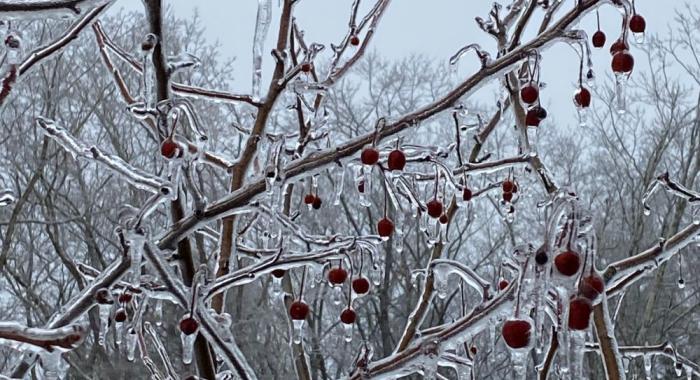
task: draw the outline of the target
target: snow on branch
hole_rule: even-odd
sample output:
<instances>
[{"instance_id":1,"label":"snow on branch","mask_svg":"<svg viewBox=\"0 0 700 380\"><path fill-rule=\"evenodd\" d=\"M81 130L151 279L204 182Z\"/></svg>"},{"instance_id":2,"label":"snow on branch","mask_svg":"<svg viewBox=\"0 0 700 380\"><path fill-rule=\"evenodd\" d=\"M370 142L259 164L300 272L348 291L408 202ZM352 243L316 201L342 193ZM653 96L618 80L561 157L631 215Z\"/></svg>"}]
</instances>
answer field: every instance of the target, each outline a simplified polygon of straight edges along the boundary
<instances>
[{"instance_id":1,"label":"snow on branch","mask_svg":"<svg viewBox=\"0 0 700 380\"><path fill-rule=\"evenodd\" d=\"M110 5L115 0L19 0L4 0L0 2L0 13L4 18L35 19L63 17L73 17L83 15L86 8L102 7Z\"/></svg>"}]
</instances>

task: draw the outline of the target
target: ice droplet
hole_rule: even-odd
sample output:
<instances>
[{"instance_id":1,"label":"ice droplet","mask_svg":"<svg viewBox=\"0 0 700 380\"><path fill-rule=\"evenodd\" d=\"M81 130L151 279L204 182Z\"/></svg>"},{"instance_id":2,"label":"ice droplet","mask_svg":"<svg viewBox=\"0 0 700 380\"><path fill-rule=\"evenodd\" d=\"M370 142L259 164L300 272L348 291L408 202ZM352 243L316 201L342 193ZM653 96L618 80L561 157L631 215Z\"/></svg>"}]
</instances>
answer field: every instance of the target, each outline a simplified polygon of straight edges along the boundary
<instances>
[{"instance_id":1,"label":"ice droplet","mask_svg":"<svg viewBox=\"0 0 700 380\"><path fill-rule=\"evenodd\" d=\"M304 320L294 320L292 321L293 325L293 333L292 335L293 343L298 344L300 344L303 338L303 332Z\"/></svg>"},{"instance_id":2,"label":"ice droplet","mask_svg":"<svg viewBox=\"0 0 700 380\"><path fill-rule=\"evenodd\" d=\"M184 364L191 364L193 357L193 348L197 335L196 333L190 334L189 335L181 332L180 335L182 347L182 360Z\"/></svg>"},{"instance_id":3,"label":"ice droplet","mask_svg":"<svg viewBox=\"0 0 700 380\"><path fill-rule=\"evenodd\" d=\"M98 304L98 309L100 321L100 329L98 337L98 343L101 347L105 345L105 339L108 328L108 324L112 305L110 304Z\"/></svg>"},{"instance_id":4,"label":"ice droplet","mask_svg":"<svg viewBox=\"0 0 700 380\"><path fill-rule=\"evenodd\" d=\"M158 299L157 299L155 303L154 310L154 317L156 325L157 326L162 326L163 320L163 304L162 300Z\"/></svg>"},{"instance_id":5,"label":"ice droplet","mask_svg":"<svg viewBox=\"0 0 700 380\"><path fill-rule=\"evenodd\" d=\"M127 360L130 361L134 361L135 357L136 345L138 336L137 336L136 332L133 328L128 331L126 338L126 348Z\"/></svg>"},{"instance_id":6,"label":"ice droplet","mask_svg":"<svg viewBox=\"0 0 700 380\"><path fill-rule=\"evenodd\" d=\"M343 331L344 339L347 343L352 341L353 331L354 324L352 323L348 324L344 323L342 323L344 332Z\"/></svg>"}]
</instances>

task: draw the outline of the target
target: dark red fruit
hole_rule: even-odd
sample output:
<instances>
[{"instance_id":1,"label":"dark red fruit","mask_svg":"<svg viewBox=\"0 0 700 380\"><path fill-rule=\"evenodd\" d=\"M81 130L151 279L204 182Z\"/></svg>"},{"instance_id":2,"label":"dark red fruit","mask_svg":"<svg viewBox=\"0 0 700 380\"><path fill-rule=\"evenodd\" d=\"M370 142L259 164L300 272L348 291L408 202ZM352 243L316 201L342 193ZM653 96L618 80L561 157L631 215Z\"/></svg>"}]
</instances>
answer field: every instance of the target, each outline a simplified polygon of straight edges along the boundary
<instances>
[{"instance_id":1,"label":"dark red fruit","mask_svg":"<svg viewBox=\"0 0 700 380\"><path fill-rule=\"evenodd\" d=\"M634 14L631 18L629 22L629 27L632 32L637 33L643 33L645 32L646 24L644 17L638 14Z\"/></svg>"},{"instance_id":2,"label":"dark red fruit","mask_svg":"<svg viewBox=\"0 0 700 380\"><path fill-rule=\"evenodd\" d=\"M96 291L95 295L95 299L96 303L101 304L112 304L113 300L111 295L108 289L104 288L101 288Z\"/></svg>"},{"instance_id":3,"label":"dark red fruit","mask_svg":"<svg viewBox=\"0 0 700 380\"><path fill-rule=\"evenodd\" d=\"M547 113L544 107L536 106L529 109L526 115L526 126L539 126L540 122L547 117Z\"/></svg>"},{"instance_id":4,"label":"dark red fruit","mask_svg":"<svg viewBox=\"0 0 700 380\"><path fill-rule=\"evenodd\" d=\"M437 199L433 199L427 203L427 211L429 216L433 218L439 218L442 214L443 210L443 206L441 202Z\"/></svg>"},{"instance_id":5,"label":"dark red fruit","mask_svg":"<svg viewBox=\"0 0 700 380\"><path fill-rule=\"evenodd\" d=\"M585 330L589 325L591 312L592 310L592 305L590 300L586 298L582 297L577 297L570 301L569 308L569 313L568 324L570 329L575 330Z\"/></svg>"},{"instance_id":6,"label":"dark red fruit","mask_svg":"<svg viewBox=\"0 0 700 380\"><path fill-rule=\"evenodd\" d=\"M181 320L179 325L180 331L186 335L191 335L195 333L197 331L198 327L198 323L193 317L189 317Z\"/></svg>"},{"instance_id":7,"label":"dark red fruit","mask_svg":"<svg viewBox=\"0 0 700 380\"><path fill-rule=\"evenodd\" d=\"M312 208L317 210L321 208L322 204L322 202L321 198L316 196L313 201L312 204Z\"/></svg>"},{"instance_id":8,"label":"dark red fruit","mask_svg":"<svg viewBox=\"0 0 700 380\"><path fill-rule=\"evenodd\" d=\"M271 273L273 277L277 278L281 278L285 275L286 271L282 269L276 269L271 272Z\"/></svg>"},{"instance_id":9,"label":"dark red fruit","mask_svg":"<svg viewBox=\"0 0 700 380\"><path fill-rule=\"evenodd\" d=\"M304 203L308 205L314 204L313 203L316 197L312 194L306 194L304 198Z\"/></svg>"},{"instance_id":10,"label":"dark red fruit","mask_svg":"<svg viewBox=\"0 0 700 380\"><path fill-rule=\"evenodd\" d=\"M334 268L329 271L328 274L328 279L330 283L335 284L341 284L345 282L348 276L348 272L345 269L337 267L339 268Z\"/></svg>"},{"instance_id":11,"label":"dark red fruit","mask_svg":"<svg viewBox=\"0 0 700 380\"><path fill-rule=\"evenodd\" d=\"M604 32L600 30L598 30L593 34L592 39L592 43L595 48L600 48L604 46L606 41L606 36Z\"/></svg>"},{"instance_id":12,"label":"dark red fruit","mask_svg":"<svg viewBox=\"0 0 700 380\"><path fill-rule=\"evenodd\" d=\"M361 162L366 165L373 165L377 163L379 159L379 151L376 149L372 147L368 147L363 150L361 154Z\"/></svg>"},{"instance_id":13,"label":"dark red fruit","mask_svg":"<svg viewBox=\"0 0 700 380\"><path fill-rule=\"evenodd\" d=\"M578 271L580 267L580 259L578 253L571 251L565 251L557 255L554 260L554 264L557 270L563 275L567 276L571 276L575 275Z\"/></svg>"},{"instance_id":14,"label":"dark red fruit","mask_svg":"<svg viewBox=\"0 0 700 380\"><path fill-rule=\"evenodd\" d=\"M510 180L506 179L508 180L504 180L502 184L502 189L504 193L512 193L514 188L514 182Z\"/></svg>"},{"instance_id":15,"label":"dark red fruit","mask_svg":"<svg viewBox=\"0 0 700 380\"><path fill-rule=\"evenodd\" d=\"M309 306L305 302L301 301L296 301L291 304L289 311L290 317L294 320L305 320L309 313Z\"/></svg>"},{"instance_id":16,"label":"dark red fruit","mask_svg":"<svg viewBox=\"0 0 700 380\"><path fill-rule=\"evenodd\" d=\"M522 100L526 103L529 104L535 103L537 100L539 95L539 91L536 85L534 84L529 84L521 89L521 92L520 92Z\"/></svg>"},{"instance_id":17,"label":"dark red fruit","mask_svg":"<svg viewBox=\"0 0 700 380\"><path fill-rule=\"evenodd\" d=\"M589 107L591 102L591 95L589 90L583 87L580 87L575 94L574 99L575 103L580 107L585 108Z\"/></svg>"},{"instance_id":18,"label":"dark red fruit","mask_svg":"<svg viewBox=\"0 0 700 380\"><path fill-rule=\"evenodd\" d=\"M118 298L118 302L124 304L131 302L132 298L133 298L132 294L127 292L124 292L120 294Z\"/></svg>"},{"instance_id":19,"label":"dark red fruit","mask_svg":"<svg viewBox=\"0 0 700 380\"><path fill-rule=\"evenodd\" d=\"M406 164L406 159L405 155L402 151L398 150L393 150L388 157L388 168L392 171L396 170L400 171L403 170Z\"/></svg>"},{"instance_id":20,"label":"dark red fruit","mask_svg":"<svg viewBox=\"0 0 700 380\"><path fill-rule=\"evenodd\" d=\"M472 355L476 355L477 353L477 347L473 345L470 347L470 351Z\"/></svg>"},{"instance_id":21,"label":"dark red fruit","mask_svg":"<svg viewBox=\"0 0 700 380\"><path fill-rule=\"evenodd\" d=\"M350 38L349 43L354 46L358 46L360 43L360 38L356 35L353 34Z\"/></svg>"},{"instance_id":22,"label":"dark red fruit","mask_svg":"<svg viewBox=\"0 0 700 380\"><path fill-rule=\"evenodd\" d=\"M357 187L358 188L358 192L363 193L365 192L365 185L364 181L360 181Z\"/></svg>"},{"instance_id":23,"label":"dark red fruit","mask_svg":"<svg viewBox=\"0 0 700 380\"><path fill-rule=\"evenodd\" d=\"M618 52L629 50L629 46L626 41L621 38L620 38L613 43L610 48L610 55L614 55Z\"/></svg>"},{"instance_id":24,"label":"dark red fruit","mask_svg":"<svg viewBox=\"0 0 700 380\"><path fill-rule=\"evenodd\" d=\"M545 265L548 261L548 255L544 247L541 247L537 252L535 256L535 260L538 265Z\"/></svg>"},{"instance_id":25,"label":"dark red fruit","mask_svg":"<svg viewBox=\"0 0 700 380\"><path fill-rule=\"evenodd\" d=\"M592 301L596 299L598 296L604 292L605 286L604 281L601 276L595 273L594 273L582 278L579 284L579 294L584 297Z\"/></svg>"},{"instance_id":26,"label":"dark red fruit","mask_svg":"<svg viewBox=\"0 0 700 380\"><path fill-rule=\"evenodd\" d=\"M356 320L356 312L349 308L343 311L340 316L340 320L345 324L353 324Z\"/></svg>"},{"instance_id":27,"label":"dark red fruit","mask_svg":"<svg viewBox=\"0 0 700 380\"><path fill-rule=\"evenodd\" d=\"M165 158L172 159L177 155L178 157L181 153L181 152L177 143L171 138L166 138L161 145L161 153Z\"/></svg>"},{"instance_id":28,"label":"dark red fruit","mask_svg":"<svg viewBox=\"0 0 700 380\"><path fill-rule=\"evenodd\" d=\"M127 317L127 313L125 309L124 308L120 308L115 312L114 319L115 322L119 322L120 323L126 321Z\"/></svg>"},{"instance_id":29,"label":"dark red fruit","mask_svg":"<svg viewBox=\"0 0 700 380\"><path fill-rule=\"evenodd\" d=\"M354 279L352 282L352 288L355 293L360 294L364 294L368 293L370 287L370 283L368 279L361 277L360 278Z\"/></svg>"},{"instance_id":30,"label":"dark red fruit","mask_svg":"<svg viewBox=\"0 0 700 380\"><path fill-rule=\"evenodd\" d=\"M439 219L439 222L442 224L447 224L449 220L448 216L446 214L442 214Z\"/></svg>"},{"instance_id":31,"label":"dark red fruit","mask_svg":"<svg viewBox=\"0 0 700 380\"><path fill-rule=\"evenodd\" d=\"M513 197L513 193L503 193L503 200L506 202L511 202Z\"/></svg>"},{"instance_id":32,"label":"dark red fruit","mask_svg":"<svg viewBox=\"0 0 700 380\"><path fill-rule=\"evenodd\" d=\"M307 73L311 71L313 67L311 63L309 62L303 62L301 66L301 71Z\"/></svg>"},{"instance_id":33,"label":"dark red fruit","mask_svg":"<svg viewBox=\"0 0 700 380\"><path fill-rule=\"evenodd\" d=\"M498 285L499 290L503 290L508 287L509 283L507 280L501 280Z\"/></svg>"},{"instance_id":34,"label":"dark red fruit","mask_svg":"<svg viewBox=\"0 0 700 380\"><path fill-rule=\"evenodd\" d=\"M615 73L628 73L632 71L634 66L634 58L628 51L624 50L616 53L613 57L611 65L612 69Z\"/></svg>"},{"instance_id":35,"label":"dark red fruit","mask_svg":"<svg viewBox=\"0 0 700 380\"><path fill-rule=\"evenodd\" d=\"M502 335L507 345L512 348L517 349L527 347L530 341L531 328L532 328L531 324L527 321L523 320L509 320L504 323L502 330Z\"/></svg>"},{"instance_id":36,"label":"dark red fruit","mask_svg":"<svg viewBox=\"0 0 700 380\"><path fill-rule=\"evenodd\" d=\"M464 188L463 191L463 200L465 201L469 201L472 199L473 195L472 191L468 188Z\"/></svg>"},{"instance_id":37,"label":"dark red fruit","mask_svg":"<svg viewBox=\"0 0 700 380\"><path fill-rule=\"evenodd\" d=\"M378 222L377 227L378 234L382 237L388 237L393 233L394 229L394 223L389 219L385 217Z\"/></svg>"}]
</instances>

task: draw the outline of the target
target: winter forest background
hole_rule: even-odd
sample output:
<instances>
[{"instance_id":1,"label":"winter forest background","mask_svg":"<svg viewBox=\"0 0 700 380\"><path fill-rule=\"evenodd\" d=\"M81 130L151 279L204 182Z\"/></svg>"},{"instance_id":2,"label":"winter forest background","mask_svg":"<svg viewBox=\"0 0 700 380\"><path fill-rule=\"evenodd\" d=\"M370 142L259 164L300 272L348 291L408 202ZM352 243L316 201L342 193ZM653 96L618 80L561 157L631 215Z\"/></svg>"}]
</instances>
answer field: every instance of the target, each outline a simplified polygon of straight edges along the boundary
<instances>
[{"instance_id":1,"label":"winter forest background","mask_svg":"<svg viewBox=\"0 0 700 380\"><path fill-rule=\"evenodd\" d=\"M0 378L83 379L335 379L438 378L461 379L700 378L700 283L695 275L700 244L700 8L677 1L660 10L648 0L591 0L474 2L475 13L458 15L474 32L458 27L435 44L453 47L447 56L436 56L419 31L431 25L407 24L407 37L386 51L374 46L395 9L412 6L400 0L332 1L340 23L325 34L324 10L316 0L239 0L252 30L212 37L206 17L166 1L50 0L0 1L0 30L5 34L0 69ZM644 42L629 28L636 13L647 18ZM603 48L592 46L599 15L607 39ZM572 252L579 259L572 275L563 255ZM540 89L537 101L526 102L528 86ZM529 325L529 335L508 324L515 319ZM240 65L231 39L249 63ZM199 8L217 8L219 1L202 1ZM626 42L611 55L610 48L619 38ZM634 56L634 68L625 66L626 53ZM579 89L591 90L588 107Z\"/></svg>"}]
</instances>

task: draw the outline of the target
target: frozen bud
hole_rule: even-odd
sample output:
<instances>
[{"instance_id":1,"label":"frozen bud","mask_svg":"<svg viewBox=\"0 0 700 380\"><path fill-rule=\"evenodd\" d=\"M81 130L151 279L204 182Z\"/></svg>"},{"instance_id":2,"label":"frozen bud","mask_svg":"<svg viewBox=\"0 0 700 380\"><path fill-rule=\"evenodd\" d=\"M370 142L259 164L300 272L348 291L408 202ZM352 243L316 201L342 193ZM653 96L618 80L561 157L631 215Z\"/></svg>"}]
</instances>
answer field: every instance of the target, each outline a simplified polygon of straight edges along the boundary
<instances>
[{"instance_id":1,"label":"frozen bud","mask_svg":"<svg viewBox=\"0 0 700 380\"><path fill-rule=\"evenodd\" d=\"M148 33L144 38L144 39L141 44L141 50L145 52L152 51L157 43L158 39L156 35L151 33Z\"/></svg>"}]
</instances>

